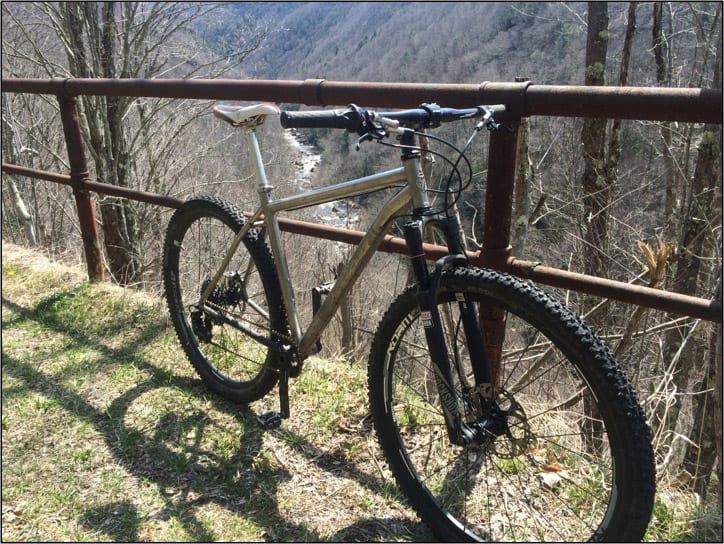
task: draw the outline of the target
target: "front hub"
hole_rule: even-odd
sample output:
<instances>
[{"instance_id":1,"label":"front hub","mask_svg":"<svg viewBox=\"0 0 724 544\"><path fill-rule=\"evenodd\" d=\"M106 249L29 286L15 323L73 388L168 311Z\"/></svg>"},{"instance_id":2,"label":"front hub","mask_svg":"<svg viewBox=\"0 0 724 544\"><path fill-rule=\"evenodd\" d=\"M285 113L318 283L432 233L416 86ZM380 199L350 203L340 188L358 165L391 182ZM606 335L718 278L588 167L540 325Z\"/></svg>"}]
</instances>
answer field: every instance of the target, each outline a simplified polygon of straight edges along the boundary
<instances>
[{"instance_id":1,"label":"front hub","mask_svg":"<svg viewBox=\"0 0 724 544\"><path fill-rule=\"evenodd\" d=\"M496 388L493 394L491 388L483 387L478 389L477 393L485 392L487 394L478 394L475 403L479 407L476 414L483 414L475 417L474 421L467 423L468 427L474 431L475 439L471 441L484 446L501 458L512 458L525 453L534 440L525 412L520 404L515 399L511 393L501 388Z\"/></svg>"}]
</instances>

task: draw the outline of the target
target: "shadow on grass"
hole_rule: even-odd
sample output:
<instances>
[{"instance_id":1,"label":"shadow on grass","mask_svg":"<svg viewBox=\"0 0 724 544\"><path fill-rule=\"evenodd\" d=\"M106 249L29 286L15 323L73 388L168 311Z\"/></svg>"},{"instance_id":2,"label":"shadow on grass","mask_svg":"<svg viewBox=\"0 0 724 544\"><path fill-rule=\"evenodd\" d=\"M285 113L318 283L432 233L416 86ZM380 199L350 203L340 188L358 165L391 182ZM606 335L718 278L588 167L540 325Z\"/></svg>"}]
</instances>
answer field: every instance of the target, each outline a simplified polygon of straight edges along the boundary
<instances>
[{"instance_id":1,"label":"shadow on grass","mask_svg":"<svg viewBox=\"0 0 724 544\"><path fill-rule=\"evenodd\" d=\"M194 540L212 541L218 538L195 513L195 506L211 501L267 530L263 536L268 540L297 541L318 541L323 538L312 527L290 523L279 510L276 497L278 485L291 477L287 471L259 463L258 458L262 448L262 431L256 426L255 416L249 408L233 404L213 395L208 396L213 408L230 417L240 431L239 447L228 457L203 447L201 441L208 419L202 410L168 412L143 432L127 424L126 417L134 402L144 394L168 387L184 391L195 397L205 397L208 392L199 380L178 376L153 364L140 354L142 347L167 332L166 323L160 319L151 326L133 327L133 336L118 348L107 346L101 333L95 334L58 315L55 307L78 295L70 291L42 300L31 308L25 308L3 297L2 304L16 314L3 319L3 328L21 326L25 321L38 323L67 337L74 345L91 348L100 354L97 369L131 358L137 368L151 375L113 400L106 411L96 409L87 398L64 386L56 376L43 373L38 366L21 361L11 353L2 353L3 370L24 383L26 389L42 394L79 419L88 422L102 438L118 463L136 477L157 487L163 500L163 507L142 520L134 504L125 501L113 502L87 510L80 520L85 526L116 541L136 541L149 538L138 533L145 520L176 520ZM427 540L432 537L423 524L396 518L359 519L325 540L336 541L385 541L400 536L392 527L404 527L404 535ZM339 474L340 466L348 477L377 495L384 490L384 481L358 469L341 454L325 452L306 441L299 450L322 469ZM136 324L121 318L110 327L119 331ZM178 436L193 436L193 444L178 448ZM22 394L22 388L14 387L2 392L10 396Z\"/></svg>"}]
</instances>

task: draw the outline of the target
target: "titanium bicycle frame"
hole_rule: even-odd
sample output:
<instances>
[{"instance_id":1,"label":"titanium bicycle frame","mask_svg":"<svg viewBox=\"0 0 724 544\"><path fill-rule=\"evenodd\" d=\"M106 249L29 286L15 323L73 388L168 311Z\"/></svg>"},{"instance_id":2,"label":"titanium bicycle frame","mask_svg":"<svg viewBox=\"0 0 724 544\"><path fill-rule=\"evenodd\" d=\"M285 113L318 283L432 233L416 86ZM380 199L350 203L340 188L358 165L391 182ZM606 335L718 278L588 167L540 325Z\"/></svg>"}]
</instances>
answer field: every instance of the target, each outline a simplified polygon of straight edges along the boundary
<instances>
[{"instance_id":1,"label":"titanium bicycle frame","mask_svg":"<svg viewBox=\"0 0 724 544\"><path fill-rule=\"evenodd\" d=\"M386 234L393 219L405 210L412 209L412 220L404 225L404 232L417 282L420 287L418 299L448 433L452 442L461 445L480 440L491 433L502 434L506 428L500 426L498 417L483 419L473 428L463 421L454 385L453 372L436 300L442 269L447 265L460 266L466 262L454 231L459 226L454 219L438 216L422 219L431 210L427 195L426 178L421 166L421 154L416 151L404 151L401 158L404 166L276 200L271 197L272 188L267 179L254 127L244 127L244 132L257 176L260 205L233 240L219 269L201 295L197 308L215 316L273 349L279 345L251 331L241 323L218 312L207 304L207 299L221 278L238 247L251 228L265 227L280 285L297 359L301 362L317 351L317 342L342 300L363 271ZM305 331L300 323L295 296L277 217L278 213L305 208L383 188L405 182L404 187L382 207ZM473 367L475 387L467 387L468 393L476 398L479 406L490 406L492 390L489 366L481 329L473 306L464 297L457 299L461 312L462 323L470 354L477 362ZM451 254L437 261L434 272L428 270L422 246L423 229L426 222L441 225ZM281 417L289 417L287 382L289 369L280 369ZM414 149L415 136L410 132L403 135L403 145Z\"/></svg>"},{"instance_id":2,"label":"titanium bicycle frame","mask_svg":"<svg viewBox=\"0 0 724 544\"><path fill-rule=\"evenodd\" d=\"M300 361L315 352L315 344L342 301L344 294L348 292L361 274L387 233L390 224L395 217L409 207L420 208L428 206L425 179L420 168L420 156L411 156L401 167L276 200L271 197L272 186L268 182L259 147L255 128L243 128L258 182L257 190L261 204L233 240L216 274L203 292L197 306L200 310L216 312L205 303L219 281L239 245L250 229L263 225L266 230L282 292L282 297L290 327L291 336ZM406 186L385 204L357 247L305 332L300 322L295 296L277 217L279 213L302 209L375 190L390 187L404 182Z\"/></svg>"}]
</instances>

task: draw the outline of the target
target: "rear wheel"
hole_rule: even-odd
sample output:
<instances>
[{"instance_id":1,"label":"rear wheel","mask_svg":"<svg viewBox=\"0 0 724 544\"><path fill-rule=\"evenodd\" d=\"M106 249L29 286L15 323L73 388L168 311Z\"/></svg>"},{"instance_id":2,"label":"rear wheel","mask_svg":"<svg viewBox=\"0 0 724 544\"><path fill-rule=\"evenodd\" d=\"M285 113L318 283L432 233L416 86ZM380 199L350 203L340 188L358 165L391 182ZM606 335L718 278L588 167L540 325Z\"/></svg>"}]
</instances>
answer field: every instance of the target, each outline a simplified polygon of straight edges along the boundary
<instances>
[{"instance_id":1,"label":"rear wheel","mask_svg":"<svg viewBox=\"0 0 724 544\"><path fill-rule=\"evenodd\" d=\"M370 402L378 437L393 474L414 508L441 540L537 541L641 540L652 512L655 478L650 433L633 390L612 355L578 317L537 288L515 278L489 270L459 269L443 275L437 301L453 369L458 406L468 426L477 429L476 440L463 447L450 443L437 389L435 371L430 361L414 285L397 298L384 317L373 341L368 372ZM508 313L499 378L483 403L480 387L476 390L460 317L460 303L464 300L478 311L481 306L500 308Z\"/></svg>"},{"instance_id":2,"label":"rear wheel","mask_svg":"<svg viewBox=\"0 0 724 544\"><path fill-rule=\"evenodd\" d=\"M277 277L269 249L255 230L250 231L239 246L216 287L209 296L207 303L213 312L196 307L201 295L218 270L234 237L246 222L239 209L224 200L212 197L199 197L186 202L176 210L169 223L164 248L164 283L170 315L178 337L189 359L202 379L212 390L233 401L247 403L261 398L276 385L279 354L272 346L286 336L288 329ZM232 322L240 324L250 332L244 332Z\"/></svg>"}]
</instances>

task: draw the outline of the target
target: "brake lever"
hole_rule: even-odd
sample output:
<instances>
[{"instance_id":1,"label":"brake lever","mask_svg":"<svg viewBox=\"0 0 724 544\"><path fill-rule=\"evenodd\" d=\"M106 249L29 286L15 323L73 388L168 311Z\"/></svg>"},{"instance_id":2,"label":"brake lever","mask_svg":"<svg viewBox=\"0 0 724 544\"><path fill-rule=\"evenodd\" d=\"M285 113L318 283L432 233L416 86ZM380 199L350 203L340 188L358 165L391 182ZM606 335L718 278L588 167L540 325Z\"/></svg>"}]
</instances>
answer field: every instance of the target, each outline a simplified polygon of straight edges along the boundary
<instances>
[{"instance_id":1,"label":"brake lever","mask_svg":"<svg viewBox=\"0 0 724 544\"><path fill-rule=\"evenodd\" d=\"M495 122L493 115L493 110L486 108L486 113L482 120L476 125L475 129L479 131L486 127L489 132L497 131L502 128L506 129L510 133L514 132L511 128L505 125Z\"/></svg>"},{"instance_id":2,"label":"brake lever","mask_svg":"<svg viewBox=\"0 0 724 544\"><path fill-rule=\"evenodd\" d=\"M506 130L511 133L514 131L506 125L496 123L494 119L491 117L487 119L480 122L476 125L475 130L480 131L485 128L490 132L494 132L502 128Z\"/></svg>"},{"instance_id":3,"label":"brake lever","mask_svg":"<svg viewBox=\"0 0 724 544\"><path fill-rule=\"evenodd\" d=\"M361 136L358 140L355 146L356 151L359 151L362 143L369 141L373 142L380 141L388 135L386 131L380 126L376 126L371 123L372 129Z\"/></svg>"}]
</instances>

